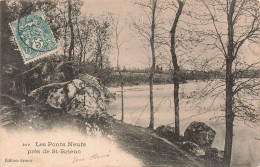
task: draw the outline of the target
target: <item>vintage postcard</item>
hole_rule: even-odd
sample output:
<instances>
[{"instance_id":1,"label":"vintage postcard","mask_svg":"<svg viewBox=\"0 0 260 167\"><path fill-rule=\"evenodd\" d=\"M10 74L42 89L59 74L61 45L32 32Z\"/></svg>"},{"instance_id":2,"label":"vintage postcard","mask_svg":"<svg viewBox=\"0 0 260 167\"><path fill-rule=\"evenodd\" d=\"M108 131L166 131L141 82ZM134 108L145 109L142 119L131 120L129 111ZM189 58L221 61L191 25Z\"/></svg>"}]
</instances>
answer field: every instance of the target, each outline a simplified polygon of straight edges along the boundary
<instances>
[{"instance_id":1,"label":"vintage postcard","mask_svg":"<svg viewBox=\"0 0 260 167\"><path fill-rule=\"evenodd\" d=\"M260 167L260 30L260 0L255 0L0 0L0 138L0 167L151 167Z\"/></svg>"}]
</instances>

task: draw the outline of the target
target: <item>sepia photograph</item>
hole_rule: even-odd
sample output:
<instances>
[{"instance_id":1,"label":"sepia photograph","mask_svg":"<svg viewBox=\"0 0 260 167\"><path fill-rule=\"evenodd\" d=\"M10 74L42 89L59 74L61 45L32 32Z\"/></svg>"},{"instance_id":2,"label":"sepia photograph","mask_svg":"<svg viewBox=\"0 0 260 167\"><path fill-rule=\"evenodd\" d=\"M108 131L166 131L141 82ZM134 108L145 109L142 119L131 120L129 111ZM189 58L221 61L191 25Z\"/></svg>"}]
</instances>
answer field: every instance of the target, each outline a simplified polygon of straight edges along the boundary
<instances>
[{"instance_id":1,"label":"sepia photograph","mask_svg":"<svg viewBox=\"0 0 260 167\"><path fill-rule=\"evenodd\" d=\"M0 0L0 167L207 167L260 167L260 0Z\"/></svg>"}]
</instances>

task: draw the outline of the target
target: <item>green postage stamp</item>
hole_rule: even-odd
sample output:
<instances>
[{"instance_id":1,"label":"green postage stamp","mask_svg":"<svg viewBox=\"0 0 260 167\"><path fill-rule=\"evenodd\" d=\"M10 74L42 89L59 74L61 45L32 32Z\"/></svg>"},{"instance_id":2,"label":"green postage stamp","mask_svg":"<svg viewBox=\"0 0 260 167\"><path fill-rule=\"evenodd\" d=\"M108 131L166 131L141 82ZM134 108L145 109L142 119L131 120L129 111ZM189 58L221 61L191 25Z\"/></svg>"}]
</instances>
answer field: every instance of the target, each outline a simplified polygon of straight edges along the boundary
<instances>
[{"instance_id":1,"label":"green postage stamp","mask_svg":"<svg viewBox=\"0 0 260 167\"><path fill-rule=\"evenodd\" d=\"M38 59L49 55L57 51L57 45L51 30L46 21L45 22L44 14L42 11L38 11L34 13L11 23L10 24L12 31L14 35L20 51L22 55L25 64L27 64Z\"/></svg>"}]
</instances>

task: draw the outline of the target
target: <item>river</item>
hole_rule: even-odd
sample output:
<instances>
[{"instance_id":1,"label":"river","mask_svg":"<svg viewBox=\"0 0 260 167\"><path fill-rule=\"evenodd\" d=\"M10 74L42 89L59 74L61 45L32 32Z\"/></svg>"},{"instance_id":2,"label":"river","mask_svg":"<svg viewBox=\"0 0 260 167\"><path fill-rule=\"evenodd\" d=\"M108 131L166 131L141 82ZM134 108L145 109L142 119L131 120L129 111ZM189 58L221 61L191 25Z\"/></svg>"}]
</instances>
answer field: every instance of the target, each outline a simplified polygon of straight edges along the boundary
<instances>
[{"instance_id":1,"label":"river","mask_svg":"<svg viewBox=\"0 0 260 167\"><path fill-rule=\"evenodd\" d=\"M224 87L219 79L214 81L191 81L180 85L180 120L181 135L183 135L185 130L192 121L199 121L204 122L216 131L216 136L212 146L219 149L224 150L225 129L224 112L224 100L225 95L223 91ZM237 167L237 166L246 167L255 167L260 165L260 127L250 127L244 124L244 122L236 120L234 123L233 151L232 156L232 166ZM140 85L136 86L128 86L124 88L124 103L125 117L124 122L135 125L144 127L148 127L150 115L149 106L149 85ZM173 85L170 84L166 85L154 85L155 128L161 125L166 125L168 124L174 126L174 114L173 91ZM117 100L111 103L108 109L108 113L112 115L117 119L121 120L121 103L120 88L109 88L111 91L116 92ZM207 91L211 91L211 87L219 87L220 88L214 90L211 94L202 98L202 92L206 93ZM255 100L254 103L257 103L259 108L259 100ZM196 97L200 97L196 101Z\"/></svg>"}]
</instances>

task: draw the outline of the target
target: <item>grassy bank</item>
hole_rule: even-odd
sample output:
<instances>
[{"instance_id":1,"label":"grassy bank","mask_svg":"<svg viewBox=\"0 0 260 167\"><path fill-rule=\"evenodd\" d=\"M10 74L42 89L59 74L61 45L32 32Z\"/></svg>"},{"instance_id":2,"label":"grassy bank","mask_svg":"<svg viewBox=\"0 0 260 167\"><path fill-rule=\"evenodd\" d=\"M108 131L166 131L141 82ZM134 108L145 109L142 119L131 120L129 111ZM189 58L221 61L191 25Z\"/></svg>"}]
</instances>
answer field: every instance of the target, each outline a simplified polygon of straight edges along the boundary
<instances>
[{"instance_id":1,"label":"grassy bank","mask_svg":"<svg viewBox=\"0 0 260 167\"><path fill-rule=\"evenodd\" d=\"M158 136L151 130L144 128L124 123L116 120L112 125L113 129L113 133L115 140L119 146L121 148L134 156L139 159L143 162L144 166L154 166L159 167L157 166L163 167L167 166L178 167L215 167L221 165L210 161L193 156L184 151L177 145L165 139Z\"/></svg>"}]
</instances>

